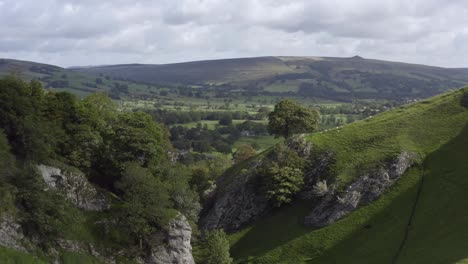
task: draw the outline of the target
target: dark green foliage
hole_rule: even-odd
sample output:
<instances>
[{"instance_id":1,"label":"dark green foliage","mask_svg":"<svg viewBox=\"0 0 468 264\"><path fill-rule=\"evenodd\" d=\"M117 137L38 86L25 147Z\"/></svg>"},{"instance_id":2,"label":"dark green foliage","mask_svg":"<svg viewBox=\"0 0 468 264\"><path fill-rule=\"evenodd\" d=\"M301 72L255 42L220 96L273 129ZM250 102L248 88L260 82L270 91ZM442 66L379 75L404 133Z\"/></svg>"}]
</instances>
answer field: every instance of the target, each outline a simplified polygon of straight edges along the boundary
<instances>
[{"instance_id":1,"label":"dark green foliage","mask_svg":"<svg viewBox=\"0 0 468 264\"><path fill-rule=\"evenodd\" d=\"M243 144L239 146L236 151L233 155L233 158L235 163L239 163L252 157L256 154L256 150L250 145L246 144Z\"/></svg>"},{"instance_id":2,"label":"dark green foliage","mask_svg":"<svg viewBox=\"0 0 468 264\"><path fill-rule=\"evenodd\" d=\"M275 105L274 111L268 114L269 120L268 129L269 133L286 138L298 133L309 133L314 131L317 127L319 120L319 115L318 111L304 107L295 102L291 100L284 100Z\"/></svg>"},{"instance_id":3,"label":"dark green foliage","mask_svg":"<svg viewBox=\"0 0 468 264\"><path fill-rule=\"evenodd\" d=\"M37 173L35 169L32 165L26 165L16 176L13 183L17 190L16 197L17 203L20 207L22 214L22 225L27 235L38 235L47 239L44 241L50 241L62 235L62 230L67 226L73 226L76 220L76 216L70 213L72 209L70 205L61 195L52 190L45 191L46 186L41 177Z\"/></svg>"},{"instance_id":4,"label":"dark green foliage","mask_svg":"<svg viewBox=\"0 0 468 264\"><path fill-rule=\"evenodd\" d=\"M462 97L461 101L461 105L466 108L468 108L468 92L465 92Z\"/></svg>"},{"instance_id":5,"label":"dark green foliage","mask_svg":"<svg viewBox=\"0 0 468 264\"><path fill-rule=\"evenodd\" d=\"M291 202L296 193L300 191L304 184L304 178L303 173L305 162L302 158L299 157L297 153L287 147L283 144L277 144L272 150L268 156L264 160L262 166L257 169L257 175L259 175L260 179L261 188L269 200L277 207Z\"/></svg>"},{"instance_id":6,"label":"dark green foliage","mask_svg":"<svg viewBox=\"0 0 468 264\"><path fill-rule=\"evenodd\" d=\"M0 129L0 215L5 212L14 211L14 196L12 192L12 186L8 184L15 172L14 158L10 152L10 147L6 138L2 131Z\"/></svg>"},{"instance_id":7,"label":"dark green foliage","mask_svg":"<svg viewBox=\"0 0 468 264\"><path fill-rule=\"evenodd\" d=\"M111 211L96 214L97 219L112 219L111 229L99 230L100 240L112 239L114 244L119 247L132 247L138 244L149 243L148 237L156 231L166 228L168 223L176 214L176 210L180 211L193 223L197 222L200 209L198 193L189 186L191 170L187 168L168 163L167 151L172 150L167 129L163 130L148 114L141 112L119 112L109 98L102 94L94 94L83 100L79 100L71 94L62 92L45 92L37 82L26 83L14 78L0 79L0 213L18 214L23 228L27 236L35 236L49 243L59 238L93 241L96 221L88 222L87 215L79 210L66 200L63 195L48 187L38 173L35 165L42 163L48 164L53 163L71 165L85 172L96 183L114 193ZM14 166L16 157L20 168ZM9 153L10 149L14 151L15 157ZM48 247L47 243L40 246Z\"/></svg>"},{"instance_id":8,"label":"dark green foliage","mask_svg":"<svg viewBox=\"0 0 468 264\"><path fill-rule=\"evenodd\" d=\"M11 153L10 151L10 147L8 143L7 139L4 133L0 129L0 182L4 181L13 174L14 168L14 158Z\"/></svg>"},{"instance_id":9,"label":"dark green foliage","mask_svg":"<svg viewBox=\"0 0 468 264\"><path fill-rule=\"evenodd\" d=\"M133 236L139 238L140 248L142 245L142 241L152 233L168 224L169 220L175 216L174 211L170 210L171 207L166 186L157 178L151 174L149 170L141 167L135 163L130 163L122 174L122 178L116 183L116 189L120 191L124 200L121 206L116 210L119 217L119 223L124 229L129 231Z\"/></svg>"},{"instance_id":10,"label":"dark green foliage","mask_svg":"<svg viewBox=\"0 0 468 264\"><path fill-rule=\"evenodd\" d=\"M230 248L228 240L225 233L221 230L215 230L211 231L207 231L204 236L201 246L203 251L203 255L201 263L206 264L231 264L233 261L230 256L229 249Z\"/></svg>"},{"instance_id":11,"label":"dark green foliage","mask_svg":"<svg viewBox=\"0 0 468 264\"><path fill-rule=\"evenodd\" d=\"M232 114L228 112L229 113L225 113L219 120L219 124L222 125L231 125L232 123Z\"/></svg>"},{"instance_id":12,"label":"dark green foliage","mask_svg":"<svg viewBox=\"0 0 468 264\"><path fill-rule=\"evenodd\" d=\"M0 126L5 132L14 153L20 157L37 160L44 159L51 151L51 146L53 146L53 140L49 137L44 123L44 119L41 115L42 105L44 98L44 94L39 83L35 82L27 83L13 77L8 77L0 81Z\"/></svg>"},{"instance_id":13,"label":"dark green foliage","mask_svg":"<svg viewBox=\"0 0 468 264\"><path fill-rule=\"evenodd\" d=\"M121 166L126 162L131 161L136 159L141 166L146 167L151 167L166 159L163 147L163 137L161 129L151 118L149 115L141 112L134 112L132 113L123 113L117 116L116 122L112 124L113 134L108 143L109 147L107 155L113 157L112 161L116 167Z\"/></svg>"}]
</instances>

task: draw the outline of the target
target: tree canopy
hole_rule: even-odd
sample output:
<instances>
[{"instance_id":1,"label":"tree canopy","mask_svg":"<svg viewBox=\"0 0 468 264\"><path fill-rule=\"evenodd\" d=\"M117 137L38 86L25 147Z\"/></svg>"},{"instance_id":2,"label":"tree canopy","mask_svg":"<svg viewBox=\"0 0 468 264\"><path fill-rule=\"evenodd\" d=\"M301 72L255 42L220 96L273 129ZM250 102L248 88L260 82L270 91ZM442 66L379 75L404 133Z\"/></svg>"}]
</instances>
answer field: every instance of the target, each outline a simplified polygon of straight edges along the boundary
<instances>
[{"instance_id":1,"label":"tree canopy","mask_svg":"<svg viewBox=\"0 0 468 264\"><path fill-rule=\"evenodd\" d=\"M268 115L269 120L268 127L269 133L274 135L277 137L281 136L287 138L295 134L302 133L313 132L317 127L320 119L319 112L316 110L304 107L294 101L286 99L276 104L273 111Z\"/></svg>"}]
</instances>

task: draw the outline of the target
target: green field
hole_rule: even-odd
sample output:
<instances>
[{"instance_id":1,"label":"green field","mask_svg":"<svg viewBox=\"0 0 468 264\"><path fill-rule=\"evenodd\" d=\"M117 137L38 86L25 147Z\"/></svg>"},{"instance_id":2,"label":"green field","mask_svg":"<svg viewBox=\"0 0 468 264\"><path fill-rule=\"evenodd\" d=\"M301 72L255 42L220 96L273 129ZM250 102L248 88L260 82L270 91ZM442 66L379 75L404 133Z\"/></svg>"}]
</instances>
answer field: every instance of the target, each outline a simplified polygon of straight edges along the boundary
<instances>
[{"instance_id":1,"label":"green field","mask_svg":"<svg viewBox=\"0 0 468 264\"><path fill-rule=\"evenodd\" d=\"M236 148L240 145L243 144L248 144L252 145L254 143L258 144L262 150L269 148L273 146L277 143L281 141L283 139L277 138L273 136L260 136L258 137L242 137L235 142L234 144L234 148Z\"/></svg>"},{"instance_id":2,"label":"green field","mask_svg":"<svg viewBox=\"0 0 468 264\"><path fill-rule=\"evenodd\" d=\"M355 211L333 225L319 229L314 229L303 226L302 222L311 205L304 202L298 201L289 206L279 209L238 233L231 234L232 253L238 263L453 263L468 258L466 247L468 240L468 196L465 191L468 186L468 177L466 177L468 154L468 111L459 105L463 92L468 92L466 89L446 94L424 101L387 112L369 119L351 124L339 129L311 135L309 139L317 147L334 151L338 161L333 168L343 187L367 168L404 150L416 153L419 157L419 165L410 170L385 194L375 202ZM407 240L403 240L407 231ZM411 226L407 225L411 218Z\"/></svg>"}]
</instances>

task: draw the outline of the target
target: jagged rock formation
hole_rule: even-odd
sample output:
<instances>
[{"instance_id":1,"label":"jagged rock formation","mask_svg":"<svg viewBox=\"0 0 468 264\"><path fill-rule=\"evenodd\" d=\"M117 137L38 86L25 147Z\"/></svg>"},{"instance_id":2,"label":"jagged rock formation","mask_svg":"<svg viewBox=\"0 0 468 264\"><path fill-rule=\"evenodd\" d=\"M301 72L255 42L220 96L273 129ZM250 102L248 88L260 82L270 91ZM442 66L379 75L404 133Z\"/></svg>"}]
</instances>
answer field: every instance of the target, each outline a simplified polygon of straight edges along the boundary
<instances>
[{"instance_id":1,"label":"jagged rock formation","mask_svg":"<svg viewBox=\"0 0 468 264\"><path fill-rule=\"evenodd\" d=\"M23 246L24 238L25 240L20 224L14 219L16 218L6 214L0 217L0 246L6 247L20 251L25 252L28 250Z\"/></svg>"},{"instance_id":2,"label":"jagged rock formation","mask_svg":"<svg viewBox=\"0 0 468 264\"><path fill-rule=\"evenodd\" d=\"M357 208L358 206L365 205L377 199L391 186L395 183L414 162L414 155L407 152L402 152L398 157L388 162L374 170L368 172L361 176L347 187L344 192L337 194L332 187L328 193L322 196L310 214L305 219L305 224L318 227L322 227L332 224Z\"/></svg>"},{"instance_id":3,"label":"jagged rock formation","mask_svg":"<svg viewBox=\"0 0 468 264\"><path fill-rule=\"evenodd\" d=\"M256 182L256 169L262 164L263 160L256 159L250 162L247 167L235 173L229 172L218 179L217 186L223 186L217 189L213 197L214 202L205 213L202 217L200 223L201 229L205 230L222 229L228 231L234 231L251 222L270 211L273 207L266 197L258 189ZM312 144L305 140L305 134L293 136L286 142L286 146L292 150L296 151L301 157L306 158L310 155L312 148Z\"/></svg>"},{"instance_id":4,"label":"jagged rock formation","mask_svg":"<svg viewBox=\"0 0 468 264\"><path fill-rule=\"evenodd\" d=\"M169 228L166 234L156 234L153 239L156 245L160 245L151 250L150 254L144 263L151 264L195 264L192 254L192 248L190 243L192 230L185 216L179 214L170 224Z\"/></svg>"},{"instance_id":5,"label":"jagged rock formation","mask_svg":"<svg viewBox=\"0 0 468 264\"><path fill-rule=\"evenodd\" d=\"M222 188L222 190L218 189L215 193L213 205L206 215L201 220L201 229L205 230L222 229L229 231L237 230L245 224L252 221L269 210L271 206L265 196L259 192L255 184L255 170L261 164L257 161L250 163L248 169L241 170L237 175L224 175L219 181L227 181L230 177L231 182Z\"/></svg>"},{"instance_id":6,"label":"jagged rock formation","mask_svg":"<svg viewBox=\"0 0 468 264\"><path fill-rule=\"evenodd\" d=\"M76 206L81 209L89 211L101 211L109 209L110 207L109 203L101 193L99 193L93 185L89 183L85 175L79 172L69 172L63 171L59 168L43 165L36 166L37 167L48 187L50 188L59 190L66 198Z\"/></svg>"}]
</instances>

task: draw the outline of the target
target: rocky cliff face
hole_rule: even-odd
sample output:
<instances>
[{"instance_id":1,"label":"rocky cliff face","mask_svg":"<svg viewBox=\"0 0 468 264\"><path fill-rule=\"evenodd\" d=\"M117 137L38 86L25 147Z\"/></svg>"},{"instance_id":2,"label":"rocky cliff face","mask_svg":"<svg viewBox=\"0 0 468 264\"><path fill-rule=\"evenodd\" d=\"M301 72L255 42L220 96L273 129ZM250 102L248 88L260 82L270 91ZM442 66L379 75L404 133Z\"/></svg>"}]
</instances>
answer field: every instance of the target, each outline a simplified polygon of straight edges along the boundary
<instances>
[{"instance_id":1,"label":"rocky cliff face","mask_svg":"<svg viewBox=\"0 0 468 264\"><path fill-rule=\"evenodd\" d=\"M270 211L273 207L269 202L265 195L259 192L256 182L256 169L262 164L263 160L257 159L250 162L247 167L235 173L228 173L219 179L217 185L222 187L215 190L215 193L213 198L214 202L201 218L200 225L202 230L222 229L226 231L234 231L251 222ZM296 151L301 157L306 158L310 155L313 146L305 140L305 135L298 135L291 138L286 142L286 146L290 149Z\"/></svg>"},{"instance_id":2,"label":"rocky cliff face","mask_svg":"<svg viewBox=\"0 0 468 264\"><path fill-rule=\"evenodd\" d=\"M259 216L269 211L271 208L266 197L259 192L255 185L255 170L261 164L257 161L249 163L249 168L242 170L236 175L225 175L219 180L224 181L226 177L232 177L231 182L225 186L220 190L215 190L214 202L211 208L205 216L201 219L200 223L203 230L223 229L227 231L237 230L243 225L255 219Z\"/></svg>"},{"instance_id":3,"label":"rocky cliff face","mask_svg":"<svg viewBox=\"0 0 468 264\"><path fill-rule=\"evenodd\" d=\"M26 242L20 225L15 218L10 215L4 214L6 215L0 216L0 246L6 247L20 251L25 252L27 251L23 244Z\"/></svg>"},{"instance_id":4,"label":"rocky cliff face","mask_svg":"<svg viewBox=\"0 0 468 264\"><path fill-rule=\"evenodd\" d=\"M158 234L154 236L153 242L159 246L152 249L145 263L150 264L195 264L192 254L192 248L190 243L192 230L187 220L183 215L179 214L170 224L169 230L164 234Z\"/></svg>"},{"instance_id":5,"label":"rocky cliff face","mask_svg":"<svg viewBox=\"0 0 468 264\"><path fill-rule=\"evenodd\" d=\"M147 252L146 257L135 259L136 262L142 264L195 264L192 254L192 248L190 243L191 239L192 230L186 218L181 213L171 222L167 231L164 231L153 234L153 237L149 244L154 246ZM101 248L89 243L80 241L61 239L55 241L57 247L50 253L53 255L57 255L57 261L54 263L61 263L57 249L60 249L69 252L81 253L93 256L101 262L108 264L114 264L119 263L116 259L117 256L123 256L123 251L116 252L109 249Z\"/></svg>"},{"instance_id":6,"label":"rocky cliff face","mask_svg":"<svg viewBox=\"0 0 468 264\"><path fill-rule=\"evenodd\" d=\"M65 172L58 168L44 165L39 165L37 167L49 188L56 189L60 191L66 198L76 206L81 209L89 211L101 211L109 209L110 205L103 195L97 191L93 185L89 183L85 175L79 172Z\"/></svg>"},{"instance_id":7,"label":"rocky cliff face","mask_svg":"<svg viewBox=\"0 0 468 264\"><path fill-rule=\"evenodd\" d=\"M331 187L328 192L317 198L318 202L312 211L305 219L305 224L318 227L322 227L332 224L357 208L358 206L365 205L377 199L391 186L395 183L414 162L414 155L403 151L397 158L389 161L377 168L364 174L352 183L342 192L338 193Z\"/></svg>"},{"instance_id":8,"label":"rocky cliff face","mask_svg":"<svg viewBox=\"0 0 468 264\"><path fill-rule=\"evenodd\" d=\"M337 192L333 183L327 183L327 179L334 178L330 169L335 162L334 154L328 151L312 154L312 144L306 141L303 136L299 135L288 140L286 144L289 149L293 150L308 161L309 165L304 173L304 180L305 186L298 197L307 200L314 204L314 208L305 219L305 224L318 227L322 227L333 223L340 219L360 206L365 205L377 199L413 164L414 155L404 151L394 159L384 162L380 166L361 175L342 192ZM263 159L258 159L251 162L247 168L242 169L235 175L225 175L219 179L222 187L216 190L213 203L201 218L201 229L223 229L227 231L236 231L246 224L267 213L272 209L271 205L255 184L255 169L262 164Z\"/></svg>"}]
</instances>

